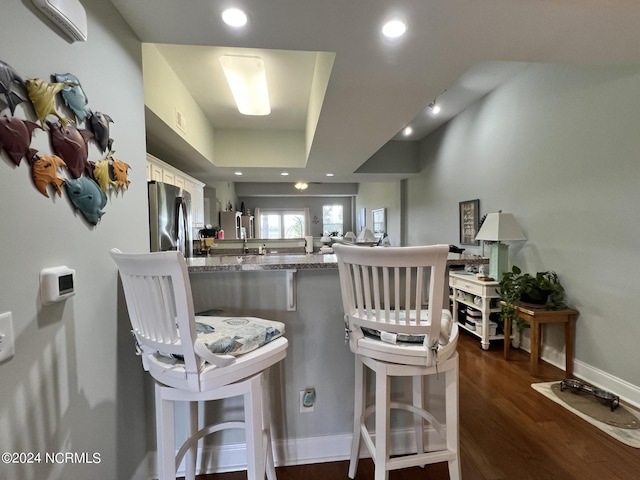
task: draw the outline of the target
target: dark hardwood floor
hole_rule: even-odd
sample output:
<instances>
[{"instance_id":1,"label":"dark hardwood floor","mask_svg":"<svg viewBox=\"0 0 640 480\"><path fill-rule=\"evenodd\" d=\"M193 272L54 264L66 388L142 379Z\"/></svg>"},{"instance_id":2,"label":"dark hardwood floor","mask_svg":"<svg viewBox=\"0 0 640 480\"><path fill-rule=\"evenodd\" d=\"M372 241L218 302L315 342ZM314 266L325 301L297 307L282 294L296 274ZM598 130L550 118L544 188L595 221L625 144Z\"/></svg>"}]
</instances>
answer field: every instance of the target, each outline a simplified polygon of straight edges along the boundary
<instances>
[{"instance_id":1,"label":"dark hardwood floor","mask_svg":"<svg viewBox=\"0 0 640 480\"><path fill-rule=\"evenodd\" d=\"M512 351L509 363L505 362L502 355L502 343L494 343L488 351L480 350L478 339L462 332L458 349L460 357L460 426L462 478L468 480L634 480L640 479L640 450L624 445L533 390L530 383L564 379L564 372L544 362L540 362L540 376L532 377L529 373L529 354L520 350ZM348 461L277 468L278 480L322 480L347 479ZM421 469L417 467L390 472L389 480L445 480L449 478L446 464L437 464ZM362 459L359 464L356 480L373 480L373 463L368 459ZM238 480L246 478L246 472L230 473L198 476L198 480Z\"/></svg>"}]
</instances>

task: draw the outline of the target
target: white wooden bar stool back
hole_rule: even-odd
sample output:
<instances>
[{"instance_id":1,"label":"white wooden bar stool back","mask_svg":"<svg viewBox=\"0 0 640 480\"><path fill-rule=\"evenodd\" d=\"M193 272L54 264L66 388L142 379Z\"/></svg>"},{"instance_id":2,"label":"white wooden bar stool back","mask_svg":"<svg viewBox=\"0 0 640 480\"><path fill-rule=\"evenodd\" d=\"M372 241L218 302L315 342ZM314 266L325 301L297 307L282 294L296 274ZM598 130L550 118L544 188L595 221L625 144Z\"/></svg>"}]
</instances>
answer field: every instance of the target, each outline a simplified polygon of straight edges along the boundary
<instances>
[{"instance_id":1,"label":"white wooden bar stool back","mask_svg":"<svg viewBox=\"0 0 640 480\"><path fill-rule=\"evenodd\" d=\"M137 254L128 254L113 248L111 255L118 267L133 331L144 368L155 379L155 391L158 469L159 480L175 480L177 469L185 455L186 480L195 480L197 442L206 435L228 428L241 428L245 430L248 480L264 480L265 470L269 480L276 479L271 446L267 381L268 368L285 358L288 341L282 336L250 352L237 356L213 354L196 334L195 317L189 277L185 261L181 253L175 251ZM229 398L235 396L244 396L244 421L198 427L198 410L200 402ZM188 437L176 454L174 402L189 402Z\"/></svg>"},{"instance_id":2,"label":"white wooden bar stool back","mask_svg":"<svg viewBox=\"0 0 640 480\"><path fill-rule=\"evenodd\" d=\"M450 313L443 303L444 290L448 285L446 277L446 264L448 245L413 247L370 247L335 245L334 250L337 255L345 317L345 326L350 348L355 355L356 378L355 383L354 428L348 477L355 479L361 438L375 462L375 480L388 479L388 470L448 461L450 480L460 480L458 408L458 356L456 350L459 328L452 322ZM390 447L390 409L399 409L411 412L414 418L416 454L396 455ZM423 379L428 376L444 378L445 425L424 408ZM412 377L412 404L391 401L390 377ZM365 365L375 374L375 405L366 406ZM425 424L440 435L438 445L425 445L424 437ZM375 412L375 440L367 425L367 417Z\"/></svg>"}]
</instances>

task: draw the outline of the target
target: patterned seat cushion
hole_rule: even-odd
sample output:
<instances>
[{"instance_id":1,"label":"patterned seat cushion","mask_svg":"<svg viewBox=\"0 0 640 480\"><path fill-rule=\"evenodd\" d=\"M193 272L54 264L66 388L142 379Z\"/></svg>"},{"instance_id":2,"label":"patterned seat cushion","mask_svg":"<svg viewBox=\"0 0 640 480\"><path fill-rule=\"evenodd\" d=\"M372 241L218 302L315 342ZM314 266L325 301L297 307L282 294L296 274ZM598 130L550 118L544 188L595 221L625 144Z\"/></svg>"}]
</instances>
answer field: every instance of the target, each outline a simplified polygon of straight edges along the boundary
<instances>
[{"instance_id":1,"label":"patterned seat cushion","mask_svg":"<svg viewBox=\"0 0 640 480\"><path fill-rule=\"evenodd\" d=\"M198 336L212 353L219 354L240 355L251 351L283 335L285 328L282 322L253 317L229 317L207 316L196 316L196 331Z\"/></svg>"},{"instance_id":2,"label":"patterned seat cushion","mask_svg":"<svg viewBox=\"0 0 640 480\"><path fill-rule=\"evenodd\" d=\"M399 343L422 344L424 341L424 335L415 335L402 333L395 335L383 335L381 331L363 327L362 330L365 335L371 337L392 343ZM452 316L448 309L443 309L441 317L441 329L439 341L439 345L443 346L448 344L452 329ZM411 319L411 323L415 324L415 319ZM404 315L400 315L400 319L404 319ZM388 339L390 338L394 339L391 341Z\"/></svg>"}]
</instances>

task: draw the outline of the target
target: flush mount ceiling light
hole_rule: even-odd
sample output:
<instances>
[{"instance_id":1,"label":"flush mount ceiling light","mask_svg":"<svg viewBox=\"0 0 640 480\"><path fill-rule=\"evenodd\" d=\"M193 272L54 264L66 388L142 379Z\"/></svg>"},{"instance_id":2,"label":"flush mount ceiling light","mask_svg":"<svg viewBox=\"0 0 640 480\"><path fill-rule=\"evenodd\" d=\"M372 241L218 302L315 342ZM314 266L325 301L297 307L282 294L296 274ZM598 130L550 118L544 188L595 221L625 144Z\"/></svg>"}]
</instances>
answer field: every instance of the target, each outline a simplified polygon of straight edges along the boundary
<instances>
[{"instance_id":1,"label":"flush mount ceiling light","mask_svg":"<svg viewBox=\"0 0 640 480\"><path fill-rule=\"evenodd\" d=\"M308 184L305 182L299 182L294 185L294 187L297 189L302 191L308 188Z\"/></svg>"},{"instance_id":2,"label":"flush mount ceiling light","mask_svg":"<svg viewBox=\"0 0 640 480\"><path fill-rule=\"evenodd\" d=\"M247 24L248 18L246 14L242 10L234 8L230 8L223 11L222 16L223 21L228 25L234 27L241 27Z\"/></svg>"},{"instance_id":3,"label":"flush mount ceiling light","mask_svg":"<svg viewBox=\"0 0 640 480\"><path fill-rule=\"evenodd\" d=\"M402 21L398 19L394 19L385 23L382 28L382 32L385 37L390 38L396 38L400 37L405 34L406 30L406 24Z\"/></svg>"},{"instance_id":4,"label":"flush mount ceiling light","mask_svg":"<svg viewBox=\"0 0 640 480\"><path fill-rule=\"evenodd\" d=\"M260 57L256 56L230 55L221 55L220 62L231 90L238 109L241 114L258 116L269 115L271 111L264 62Z\"/></svg>"}]
</instances>

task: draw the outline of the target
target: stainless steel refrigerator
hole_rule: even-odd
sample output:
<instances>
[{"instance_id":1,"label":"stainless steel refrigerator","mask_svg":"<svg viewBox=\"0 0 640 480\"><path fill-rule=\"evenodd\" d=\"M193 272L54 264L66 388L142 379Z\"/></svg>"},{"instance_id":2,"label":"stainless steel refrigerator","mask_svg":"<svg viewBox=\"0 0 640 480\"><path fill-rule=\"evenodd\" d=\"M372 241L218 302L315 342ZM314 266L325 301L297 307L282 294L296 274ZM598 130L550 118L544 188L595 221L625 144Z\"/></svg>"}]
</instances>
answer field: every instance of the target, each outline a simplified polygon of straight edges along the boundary
<instances>
[{"instance_id":1,"label":"stainless steel refrigerator","mask_svg":"<svg viewBox=\"0 0 640 480\"><path fill-rule=\"evenodd\" d=\"M190 193L179 187L156 181L148 182L149 205L150 249L152 251L180 250L186 258L193 256L191 217L191 198Z\"/></svg>"}]
</instances>

